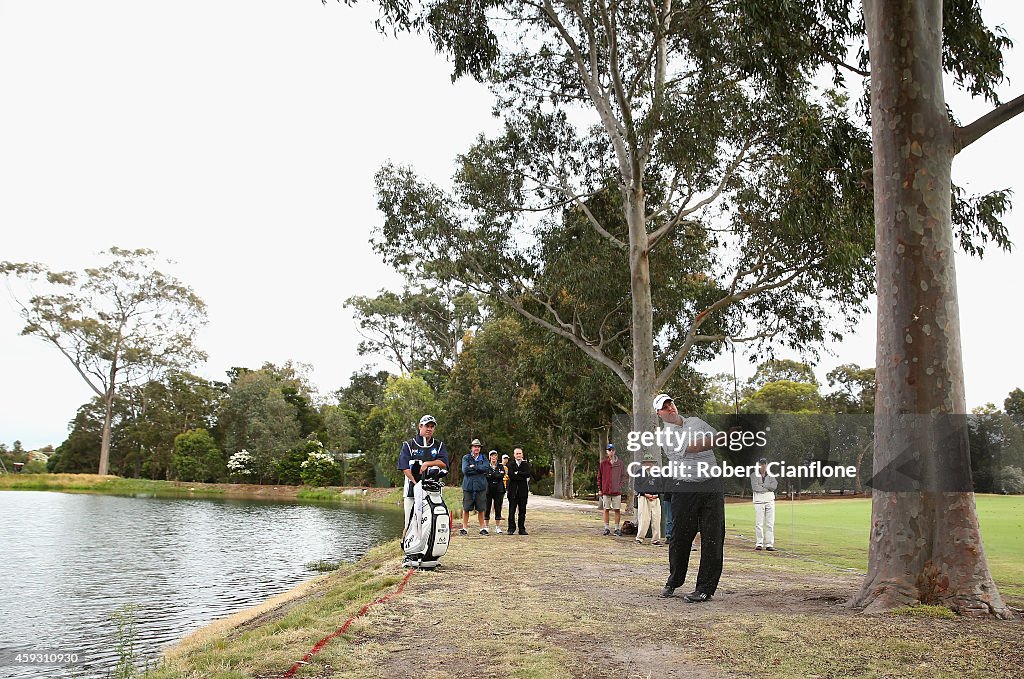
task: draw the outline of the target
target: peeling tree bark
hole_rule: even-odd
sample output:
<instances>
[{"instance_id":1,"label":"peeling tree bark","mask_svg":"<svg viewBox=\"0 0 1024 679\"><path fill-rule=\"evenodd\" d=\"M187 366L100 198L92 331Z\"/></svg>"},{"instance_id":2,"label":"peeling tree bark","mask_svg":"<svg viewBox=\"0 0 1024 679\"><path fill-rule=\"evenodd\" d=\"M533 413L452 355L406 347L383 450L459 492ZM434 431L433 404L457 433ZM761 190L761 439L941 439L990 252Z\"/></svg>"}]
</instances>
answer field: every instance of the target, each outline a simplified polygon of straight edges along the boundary
<instances>
[{"instance_id":1,"label":"peeling tree bark","mask_svg":"<svg viewBox=\"0 0 1024 679\"><path fill-rule=\"evenodd\" d=\"M657 374L654 355L653 310L651 287L649 249L649 235L646 229L646 202L643 189L639 185L626 190L626 215L629 232L629 257L631 276L632 317L631 322L633 371L631 385L633 431L652 431L656 423L652 405ZM634 461L640 462L645 451L638 449L634 454Z\"/></svg>"},{"instance_id":2,"label":"peeling tree bark","mask_svg":"<svg viewBox=\"0 0 1024 679\"><path fill-rule=\"evenodd\" d=\"M951 425L955 418L932 416L966 413L951 218L951 163L958 150L957 131L947 116L942 83L942 0L864 0L871 58L874 207L876 230L878 314L874 472L896 465L908 452L920 485L916 490L895 486L873 489L869 568L862 589L850 603L872 611L916 603L942 605L967 615L1006 617L1010 614L993 581L985 557L970 481L969 450L965 428Z\"/></svg>"}]
</instances>

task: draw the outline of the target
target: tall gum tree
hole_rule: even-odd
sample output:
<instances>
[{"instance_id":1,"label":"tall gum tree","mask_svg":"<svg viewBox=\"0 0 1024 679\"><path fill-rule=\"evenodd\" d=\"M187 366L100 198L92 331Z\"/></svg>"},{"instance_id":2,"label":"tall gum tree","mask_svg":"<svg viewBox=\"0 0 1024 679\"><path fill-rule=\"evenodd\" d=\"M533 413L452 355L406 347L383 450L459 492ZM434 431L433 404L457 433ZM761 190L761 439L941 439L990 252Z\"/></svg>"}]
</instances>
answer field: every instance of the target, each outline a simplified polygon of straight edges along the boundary
<instances>
[{"instance_id":1,"label":"tall gum tree","mask_svg":"<svg viewBox=\"0 0 1024 679\"><path fill-rule=\"evenodd\" d=\"M958 424L966 412L955 270L951 183L952 161L959 151L1024 109L1024 96L1002 105L975 122L961 127L950 119L943 90L944 65L957 73L957 63L949 54L957 36L948 32L951 20L964 17L944 16L944 7L980 20L975 2L946 2L939 0L865 0L864 8L871 67L871 113L874 148L873 173L877 263L877 391L875 401L875 471L911 461L913 482L892 483L873 490L869 569L862 588L851 602L870 611L915 603L940 604L967 615L1005 617L1011 615L992 579L985 556L971 487L967 428ZM974 78L971 92L995 98L991 86L1002 78L999 49L1009 42L983 31L974 49L983 55L985 47L997 46L987 77Z\"/></svg>"},{"instance_id":2,"label":"tall gum tree","mask_svg":"<svg viewBox=\"0 0 1024 679\"><path fill-rule=\"evenodd\" d=\"M57 348L101 400L104 410L98 470L99 475L108 474L114 401L120 386L144 378L151 378L168 369L184 369L206 358L194 345L195 334L206 318L205 304L187 285L155 268L155 252L147 249L128 250L114 247L101 254L111 260L105 266L87 269L81 274L51 271L41 264L0 262L0 275L24 280L32 291L27 301L12 292L25 324L21 334L37 336ZM34 285L45 285L51 290L46 294L35 293Z\"/></svg>"},{"instance_id":3,"label":"tall gum tree","mask_svg":"<svg viewBox=\"0 0 1024 679\"><path fill-rule=\"evenodd\" d=\"M868 136L847 119L841 96L810 91L810 73L822 63L821 46L842 44L854 30L846 15L818 17L816 3L796 3L786 12L765 11L760 3L625 3L598 1L518 1L482 4L443 2L429 6L432 34L455 55L456 70L472 71L472 60L459 58L476 47L493 48L491 67L481 74L496 94L506 130L493 139L482 139L461 157L453 194L423 183L409 169L388 165L378 175L379 205L386 219L374 244L389 263L418 277L453 279L498 300L533 323L572 342L581 351L613 372L631 392L634 429L647 429L655 424L650 402L699 347L777 337L797 346L810 346L828 336L830 315L856 313L870 289L870 194L860 175L869 162ZM602 241L602 262L581 255L578 267L625 272L622 302L595 316L593 300L567 289L546 273L545 234L568 240L580 221ZM689 286L689 305L666 304L665 297L679 297ZM615 211L598 212L594 203L615 204ZM656 258L670 250L659 271Z\"/></svg>"}]
</instances>

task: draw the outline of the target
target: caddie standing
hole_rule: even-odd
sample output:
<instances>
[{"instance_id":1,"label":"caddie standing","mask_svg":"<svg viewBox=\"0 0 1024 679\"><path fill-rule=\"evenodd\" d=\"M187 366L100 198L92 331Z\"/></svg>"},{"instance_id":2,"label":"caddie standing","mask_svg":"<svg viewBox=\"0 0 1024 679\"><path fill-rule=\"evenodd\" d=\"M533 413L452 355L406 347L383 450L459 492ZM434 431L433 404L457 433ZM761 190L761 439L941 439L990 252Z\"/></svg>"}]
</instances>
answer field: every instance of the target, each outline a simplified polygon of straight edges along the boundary
<instances>
[{"instance_id":1,"label":"caddie standing","mask_svg":"<svg viewBox=\"0 0 1024 679\"><path fill-rule=\"evenodd\" d=\"M447 469L449 462L448 450L444 443L434 438L436 419L430 415L425 415L420 419L418 427L419 435L410 440L403 442L398 461L398 470L404 474L404 499L405 519L403 531L403 539L412 513L414 501L414 486L421 478L425 470L431 467Z\"/></svg>"}]
</instances>

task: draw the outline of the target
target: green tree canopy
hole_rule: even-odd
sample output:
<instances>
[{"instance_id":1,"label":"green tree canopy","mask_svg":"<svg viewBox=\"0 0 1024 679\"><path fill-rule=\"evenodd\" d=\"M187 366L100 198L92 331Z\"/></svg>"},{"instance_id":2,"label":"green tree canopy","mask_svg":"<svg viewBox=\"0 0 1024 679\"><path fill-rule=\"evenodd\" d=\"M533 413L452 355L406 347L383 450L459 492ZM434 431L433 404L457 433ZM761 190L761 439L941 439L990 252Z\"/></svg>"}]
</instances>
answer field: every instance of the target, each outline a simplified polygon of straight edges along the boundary
<instances>
[{"instance_id":1,"label":"green tree canopy","mask_svg":"<svg viewBox=\"0 0 1024 679\"><path fill-rule=\"evenodd\" d=\"M422 377L413 374L389 378L380 403L371 410L367 423L379 432L379 440L364 453L377 467L395 483L399 482L404 476L396 469L402 443L416 435L418 421L424 414L432 414L438 421L437 438L448 443L452 465L456 464L455 453L444 416L439 407L440 401L429 385Z\"/></svg>"},{"instance_id":2,"label":"green tree canopy","mask_svg":"<svg viewBox=\"0 0 1024 679\"><path fill-rule=\"evenodd\" d=\"M749 412L776 413L812 413L821 412L822 400L816 384L805 383L783 379L769 382L752 394L744 403L744 411Z\"/></svg>"},{"instance_id":3,"label":"green tree canopy","mask_svg":"<svg viewBox=\"0 0 1024 679\"><path fill-rule=\"evenodd\" d=\"M302 444L302 424L294 396L301 395L300 384L288 378L269 364L258 370L234 369L230 372L231 380L222 402L218 420L218 428L223 438L223 446L228 455L244 449L250 452L259 479L264 480L275 476L275 464L291 449Z\"/></svg>"},{"instance_id":4,"label":"green tree canopy","mask_svg":"<svg viewBox=\"0 0 1024 679\"><path fill-rule=\"evenodd\" d=\"M845 364L839 366L828 373L827 378L830 387L837 387L837 390L826 397L831 407L835 412L846 413L872 413L874 409L876 384L875 368L862 368L856 364Z\"/></svg>"},{"instance_id":5,"label":"green tree canopy","mask_svg":"<svg viewBox=\"0 0 1024 679\"><path fill-rule=\"evenodd\" d=\"M421 285L414 288L408 286L399 294L383 290L375 297L354 296L345 301L345 306L353 309L359 330L364 338L357 347L360 355L374 354L382 356L396 365L403 374L423 369L447 375L455 362L463 336L478 326L483 317L479 297L458 286Z\"/></svg>"}]
</instances>

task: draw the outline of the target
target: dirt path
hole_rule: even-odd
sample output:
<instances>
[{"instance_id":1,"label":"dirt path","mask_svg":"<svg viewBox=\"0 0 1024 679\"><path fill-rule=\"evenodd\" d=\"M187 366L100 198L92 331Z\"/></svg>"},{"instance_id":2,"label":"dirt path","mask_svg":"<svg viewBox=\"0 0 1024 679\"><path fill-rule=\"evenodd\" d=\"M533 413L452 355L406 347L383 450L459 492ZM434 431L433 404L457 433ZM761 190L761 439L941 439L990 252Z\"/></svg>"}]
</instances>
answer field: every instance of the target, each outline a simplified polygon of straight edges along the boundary
<instances>
[{"instance_id":1,"label":"dirt path","mask_svg":"<svg viewBox=\"0 0 1024 679\"><path fill-rule=\"evenodd\" d=\"M528 510L562 511L597 512L595 503L581 500L568 500L556 498L552 496L547 496L530 494L527 503Z\"/></svg>"},{"instance_id":2,"label":"dirt path","mask_svg":"<svg viewBox=\"0 0 1024 679\"><path fill-rule=\"evenodd\" d=\"M800 658L800 676L855 676L858 654L868 657L877 650L875 621L846 608L844 603L861 581L855 574L825 571L777 553L754 553L746 542L728 540L723 579L713 602L689 605L682 598L662 599L657 596L667 576L667 548L636 544L632 538L602 537L594 506L547 499L531 506L537 513L528 516L529 536L457 536L438 571L416 573L402 597L372 612L353 640L353 655L365 661L323 676L422 676L428 679L447 677L638 677L675 678L753 676L760 673L745 660L750 644L767 635L762 653L752 653L759 664L783 663L787 648L815 635L845 633L857 641L846 649L793 651ZM971 621L925 621L897 620L898 635L918 640L942 634L944 624L963 636ZM420 630L443 645L424 665L403 630ZM999 645L1015 649L1021 625L998 626ZM692 586L699 554L693 554L685 592ZM591 512L591 517L572 514L572 510ZM766 675L793 676L789 671Z\"/></svg>"}]
</instances>

